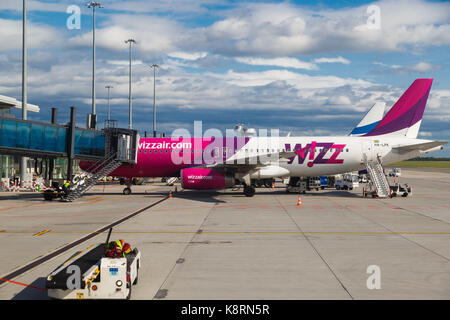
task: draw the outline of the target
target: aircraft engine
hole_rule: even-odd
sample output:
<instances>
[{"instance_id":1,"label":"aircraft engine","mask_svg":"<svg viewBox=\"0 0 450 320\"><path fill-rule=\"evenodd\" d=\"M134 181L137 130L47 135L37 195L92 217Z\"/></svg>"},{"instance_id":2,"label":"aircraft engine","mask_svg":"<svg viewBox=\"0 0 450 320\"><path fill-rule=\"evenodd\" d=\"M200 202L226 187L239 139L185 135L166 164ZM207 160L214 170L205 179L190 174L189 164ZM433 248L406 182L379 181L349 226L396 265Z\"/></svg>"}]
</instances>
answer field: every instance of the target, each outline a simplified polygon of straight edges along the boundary
<instances>
[{"instance_id":1,"label":"aircraft engine","mask_svg":"<svg viewBox=\"0 0 450 320\"><path fill-rule=\"evenodd\" d=\"M264 179L278 177L282 177L289 176L290 174L289 170L286 169L278 166L272 165L268 165L270 166L263 167L254 172L249 176L253 179Z\"/></svg>"},{"instance_id":2,"label":"aircraft engine","mask_svg":"<svg viewBox=\"0 0 450 320\"><path fill-rule=\"evenodd\" d=\"M235 180L233 175L220 171L211 169L201 168L187 168L181 170L181 184L182 188L186 189L203 190L212 190L228 188L235 186Z\"/></svg>"}]
</instances>

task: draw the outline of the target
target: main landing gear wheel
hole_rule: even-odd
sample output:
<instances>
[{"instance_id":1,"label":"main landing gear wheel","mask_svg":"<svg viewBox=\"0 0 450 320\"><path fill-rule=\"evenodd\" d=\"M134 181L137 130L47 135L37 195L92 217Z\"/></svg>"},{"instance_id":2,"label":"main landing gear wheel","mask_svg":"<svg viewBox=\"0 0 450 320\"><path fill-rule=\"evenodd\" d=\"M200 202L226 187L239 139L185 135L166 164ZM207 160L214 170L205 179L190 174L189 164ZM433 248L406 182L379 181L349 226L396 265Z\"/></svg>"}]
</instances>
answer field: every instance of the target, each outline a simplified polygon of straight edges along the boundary
<instances>
[{"instance_id":1,"label":"main landing gear wheel","mask_svg":"<svg viewBox=\"0 0 450 320\"><path fill-rule=\"evenodd\" d=\"M255 188L251 186L245 186L244 189L244 195L248 197L250 197L254 196L255 192Z\"/></svg>"},{"instance_id":2,"label":"main landing gear wheel","mask_svg":"<svg viewBox=\"0 0 450 320\"><path fill-rule=\"evenodd\" d=\"M127 187L128 188L124 188L123 193L124 195L128 195L131 194L131 188Z\"/></svg>"}]
</instances>

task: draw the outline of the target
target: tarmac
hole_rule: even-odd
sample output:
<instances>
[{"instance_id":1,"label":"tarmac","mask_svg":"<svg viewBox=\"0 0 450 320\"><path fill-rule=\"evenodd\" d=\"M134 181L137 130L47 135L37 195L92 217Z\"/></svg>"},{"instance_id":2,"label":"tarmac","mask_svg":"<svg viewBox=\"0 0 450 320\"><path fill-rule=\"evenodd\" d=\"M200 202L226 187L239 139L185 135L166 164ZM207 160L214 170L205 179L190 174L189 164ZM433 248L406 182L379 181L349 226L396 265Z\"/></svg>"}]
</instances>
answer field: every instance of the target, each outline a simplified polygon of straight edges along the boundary
<instances>
[{"instance_id":1,"label":"tarmac","mask_svg":"<svg viewBox=\"0 0 450 320\"><path fill-rule=\"evenodd\" d=\"M287 194L282 184L278 183L275 188L259 188L253 198L246 197L239 191L226 190L215 192L204 192L178 189L171 199L168 192L176 187L158 183L133 187L133 193L128 196L122 195L123 186L116 184L98 184L75 202L44 201L39 193L0 193L0 278L39 258L156 202L162 201L114 227L112 239L124 239L142 252L142 261L138 285L133 288L132 299L223 299L228 300L253 299L450 299L450 174L449 170L432 171L403 168L400 183L408 183L414 189L411 197L376 199L362 197L362 186L352 191L339 191L328 189L299 194ZM45 289L45 279L48 274L74 254L106 239L106 233L101 233L61 254L0 285L0 299L48 299ZM296 205L300 195L303 205Z\"/></svg>"}]
</instances>

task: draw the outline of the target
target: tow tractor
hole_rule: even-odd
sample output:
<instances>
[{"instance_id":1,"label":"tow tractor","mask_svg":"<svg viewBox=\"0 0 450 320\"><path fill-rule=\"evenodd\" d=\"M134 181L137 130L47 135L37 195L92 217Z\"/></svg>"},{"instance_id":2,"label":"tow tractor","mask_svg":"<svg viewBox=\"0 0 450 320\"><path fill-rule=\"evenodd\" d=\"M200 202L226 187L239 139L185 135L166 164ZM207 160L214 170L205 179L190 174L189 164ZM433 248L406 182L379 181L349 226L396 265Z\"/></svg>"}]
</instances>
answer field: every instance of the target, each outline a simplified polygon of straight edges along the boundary
<instances>
[{"instance_id":1,"label":"tow tractor","mask_svg":"<svg viewBox=\"0 0 450 320\"><path fill-rule=\"evenodd\" d=\"M137 284L138 280L138 271L141 265L141 253L136 249L124 257L118 258L110 258L105 255L105 247L109 240L112 229L110 229L106 243L95 245L69 259L49 274L46 280L46 288L48 292L48 296L55 299L130 299L133 285Z\"/></svg>"},{"instance_id":2,"label":"tow tractor","mask_svg":"<svg viewBox=\"0 0 450 320\"><path fill-rule=\"evenodd\" d=\"M58 199L56 198L63 199L66 194L57 182L53 182L52 185L52 187L42 192L44 199L48 201L52 201L54 199Z\"/></svg>"}]
</instances>

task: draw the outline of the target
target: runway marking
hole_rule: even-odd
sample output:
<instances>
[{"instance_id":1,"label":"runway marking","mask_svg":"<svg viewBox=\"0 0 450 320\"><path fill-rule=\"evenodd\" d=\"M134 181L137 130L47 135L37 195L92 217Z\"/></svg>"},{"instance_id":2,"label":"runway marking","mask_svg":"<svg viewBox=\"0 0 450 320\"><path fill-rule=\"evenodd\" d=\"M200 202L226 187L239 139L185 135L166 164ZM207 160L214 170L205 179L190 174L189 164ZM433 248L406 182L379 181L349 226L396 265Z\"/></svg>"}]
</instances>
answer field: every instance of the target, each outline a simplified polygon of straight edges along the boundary
<instances>
[{"instance_id":1,"label":"runway marking","mask_svg":"<svg viewBox=\"0 0 450 320\"><path fill-rule=\"evenodd\" d=\"M294 231L291 232L287 231L210 231L198 230L196 231L114 231L115 234L337 234L360 235L396 235L400 234L409 235L450 235L450 232L386 232L373 232L357 231L353 232L349 231L306 231L302 232ZM106 233L106 231L99 232L81 231L55 231L47 230L37 233L23 231L8 231L0 230L0 232L7 234L31 234L38 236L45 233L60 234L99 234Z\"/></svg>"},{"instance_id":2,"label":"runway marking","mask_svg":"<svg viewBox=\"0 0 450 320\"><path fill-rule=\"evenodd\" d=\"M19 268L7 274L0 277L0 285L5 282L14 278L54 258L65 252L90 239L94 237L99 234L104 232L115 226L120 224L151 208L168 199L168 197L163 197L165 198L160 199L155 202L129 214L126 216L118 220L103 227L95 232L91 233L60 248L43 256L38 258Z\"/></svg>"},{"instance_id":3,"label":"runway marking","mask_svg":"<svg viewBox=\"0 0 450 320\"><path fill-rule=\"evenodd\" d=\"M44 230L42 231L34 234L34 236L37 236L35 237L40 236L42 235L50 232L50 230Z\"/></svg>"},{"instance_id":4,"label":"runway marking","mask_svg":"<svg viewBox=\"0 0 450 320\"><path fill-rule=\"evenodd\" d=\"M86 200L90 201L99 199L103 199L102 198L101 196L98 196L93 198L89 198Z\"/></svg>"},{"instance_id":5,"label":"runway marking","mask_svg":"<svg viewBox=\"0 0 450 320\"><path fill-rule=\"evenodd\" d=\"M23 286L39 290L46 291L47 291L47 289L34 286L19 282L6 279L0 278L0 281L7 282Z\"/></svg>"},{"instance_id":6,"label":"runway marking","mask_svg":"<svg viewBox=\"0 0 450 320\"><path fill-rule=\"evenodd\" d=\"M65 262L63 265L65 265L69 263L69 262L74 260L74 259L78 257L89 250L95 245L93 244L86 249L73 257Z\"/></svg>"}]
</instances>

